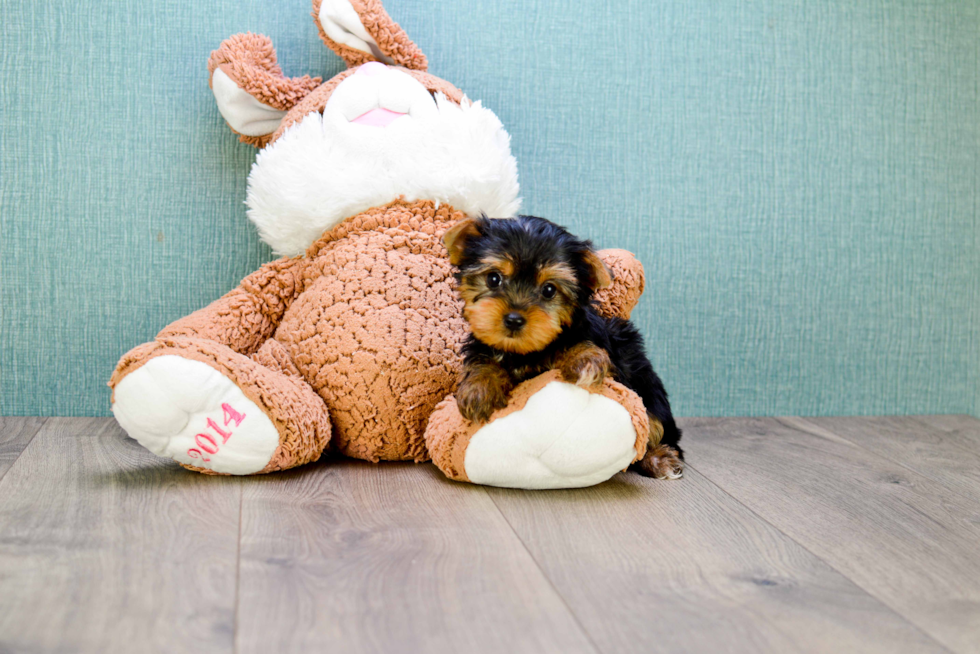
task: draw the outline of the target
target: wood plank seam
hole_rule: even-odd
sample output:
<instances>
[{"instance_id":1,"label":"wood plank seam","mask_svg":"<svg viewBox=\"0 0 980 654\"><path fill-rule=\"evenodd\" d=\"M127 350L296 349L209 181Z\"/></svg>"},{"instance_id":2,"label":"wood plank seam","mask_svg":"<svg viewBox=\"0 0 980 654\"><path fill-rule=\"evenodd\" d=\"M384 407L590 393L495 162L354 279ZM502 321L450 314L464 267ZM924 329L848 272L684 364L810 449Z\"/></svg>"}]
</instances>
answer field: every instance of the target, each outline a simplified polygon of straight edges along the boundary
<instances>
[{"instance_id":1,"label":"wood plank seam","mask_svg":"<svg viewBox=\"0 0 980 654\"><path fill-rule=\"evenodd\" d=\"M228 479L208 480L157 458L126 437L113 419L52 418L40 429L0 488L0 578L11 582L0 596L0 651L87 651L100 652L164 650L222 652L231 650L233 589L230 528L235 503Z\"/></svg>"},{"instance_id":2,"label":"wood plank seam","mask_svg":"<svg viewBox=\"0 0 980 654\"><path fill-rule=\"evenodd\" d=\"M242 537L242 527L244 492L244 483L239 483L239 501L238 532L236 556L235 581L235 595L233 613L232 644L232 650L233 654L237 654L238 650L238 641L239 621L241 565Z\"/></svg>"},{"instance_id":3,"label":"wood plank seam","mask_svg":"<svg viewBox=\"0 0 980 654\"><path fill-rule=\"evenodd\" d=\"M37 426L33 433L29 437L20 452L16 456L9 466L4 469L0 469L0 481L2 481L5 475L13 468L41 430L47 423L48 419L47 417L41 417L41 421Z\"/></svg>"},{"instance_id":4,"label":"wood plank seam","mask_svg":"<svg viewBox=\"0 0 980 654\"><path fill-rule=\"evenodd\" d=\"M942 486L950 492L968 501L974 502L974 498L967 496L960 491L952 487L942 479L937 477L926 470L921 470L911 466L885 453L867 447L845 436L839 434L827 428L811 422L804 417L794 417L780 417L775 420L786 426L820 438L831 438L845 442L873 456L881 458L905 469L912 473L926 478Z\"/></svg>"},{"instance_id":5,"label":"wood plank seam","mask_svg":"<svg viewBox=\"0 0 980 654\"><path fill-rule=\"evenodd\" d=\"M692 465L690 461L686 459L685 467L692 468L700 474L710 483L723 493L742 506L754 516L780 533L818 560L852 583L877 601L897 618L908 625L944 651L954 654L954 652L918 625L912 622L898 611L883 598L854 579L845 572L781 529L750 506L741 501L713 480L709 475Z\"/></svg>"},{"instance_id":6,"label":"wood plank seam","mask_svg":"<svg viewBox=\"0 0 980 654\"><path fill-rule=\"evenodd\" d=\"M913 472L830 432L818 435L772 418L755 419L692 419L685 424L689 431L698 430L698 440L688 448L688 453L701 453L700 465L710 468L714 481L775 522L833 562L833 568L953 651L977 652L977 609L980 593L974 582L980 562L975 555L980 526L977 522L977 505L921 473Z\"/></svg>"},{"instance_id":7,"label":"wood plank seam","mask_svg":"<svg viewBox=\"0 0 980 654\"><path fill-rule=\"evenodd\" d=\"M265 477L247 484L242 504L239 607L237 652L316 651L327 641L338 651L402 651L535 652L555 650L599 654L575 618L482 488L447 480L435 467L396 462L380 465L341 459Z\"/></svg>"},{"instance_id":8,"label":"wood plank seam","mask_svg":"<svg viewBox=\"0 0 980 654\"><path fill-rule=\"evenodd\" d=\"M595 652L603 652L594 640L591 635L552 580L540 563L517 532L507 517L501 510L494 498L485 488L480 488L492 502L495 509L507 525L530 559L534 564L555 594L560 600Z\"/></svg>"}]
</instances>

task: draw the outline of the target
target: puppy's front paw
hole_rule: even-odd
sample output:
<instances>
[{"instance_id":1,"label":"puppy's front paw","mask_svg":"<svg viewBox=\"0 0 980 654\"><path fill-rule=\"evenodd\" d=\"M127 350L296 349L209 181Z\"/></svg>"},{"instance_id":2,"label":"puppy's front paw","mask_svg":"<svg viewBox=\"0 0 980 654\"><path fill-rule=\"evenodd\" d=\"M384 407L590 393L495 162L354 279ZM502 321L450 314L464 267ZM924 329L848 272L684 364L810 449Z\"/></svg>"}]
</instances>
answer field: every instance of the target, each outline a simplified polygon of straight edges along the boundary
<instances>
[{"instance_id":1,"label":"puppy's front paw","mask_svg":"<svg viewBox=\"0 0 980 654\"><path fill-rule=\"evenodd\" d=\"M493 412L507 406L507 395L505 389L501 386L485 380L469 381L465 380L461 382L456 394L456 399L461 415L468 420L481 423L486 422Z\"/></svg>"},{"instance_id":2,"label":"puppy's front paw","mask_svg":"<svg viewBox=\"0 0 980 654\"><path fill-rule=\"evenodd\" d=\"M607 352L590 343L582 343L571 349L561 362L560 369L563 379L568 382L584 388L599 388L610 371L611 363Z\"/></svg>"},{"instance_id":3,"label":"puppy's front paw","mask_svg":"<svg viewBox=\"0 0 980 654\"><path fill-rule=\"evenodd\" d=\"M571 382L574 378L574 383L578 386L585 388L596 388L601 387L607 374L606 368L595 362L591 361L587 361L582 363L571 375L566 375L566 380Z\"/></svg>"}]
</instances>

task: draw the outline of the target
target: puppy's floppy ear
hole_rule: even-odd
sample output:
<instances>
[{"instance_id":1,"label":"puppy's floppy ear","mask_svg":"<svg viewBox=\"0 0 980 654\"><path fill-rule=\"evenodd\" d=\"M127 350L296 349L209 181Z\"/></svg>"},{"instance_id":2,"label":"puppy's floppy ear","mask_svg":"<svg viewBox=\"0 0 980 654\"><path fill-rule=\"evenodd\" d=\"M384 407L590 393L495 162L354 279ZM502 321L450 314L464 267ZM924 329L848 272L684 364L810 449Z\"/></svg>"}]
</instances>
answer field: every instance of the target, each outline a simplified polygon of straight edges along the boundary
<instances>
[{"instance_id":1,"label":"puppy's floppy ear","mask_svg":"<svg viewBox=\"0 0 980 654\"><path fill-rule=\"evenodd\" d=\"M480 229L478 221L471 218L466 218L460 221L446 232L443 237L443 242L449 254L450 262L454 265L459 265L468 240L472 238L480 235Z\"/></svg>"},{"instance_id":2,"label":"puppy's floppy ear","mask_svg":"<svg viewBox=\"0 0 980 654\"><path fill-rule=\"evenodd\" d=\"M597 290L605 288L611 285L613 278L612 272L594 250L590 249L583 256L583 261L587 268L589 277L587 281L589 285L593 290Z\"/></svg>"}]
</instances>

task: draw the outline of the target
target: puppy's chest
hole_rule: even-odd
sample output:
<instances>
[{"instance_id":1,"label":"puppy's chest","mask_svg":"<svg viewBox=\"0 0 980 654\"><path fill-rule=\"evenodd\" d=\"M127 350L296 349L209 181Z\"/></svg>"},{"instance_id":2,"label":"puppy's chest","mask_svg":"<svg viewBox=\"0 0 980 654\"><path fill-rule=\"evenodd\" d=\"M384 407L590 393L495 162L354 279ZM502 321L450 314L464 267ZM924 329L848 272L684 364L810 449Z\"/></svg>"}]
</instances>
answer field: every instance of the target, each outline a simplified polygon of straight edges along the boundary
<instances>
[{"instance_id":1,"label":"puppy's chest","mask_svg":"<svg viewBox=\"0 0 980 654\"><path fill-rule=\"evenodd\" d=\"M576 330L570 330L543 350L523 355L499 351L495 351L493 357L509 374L513 382L517 384L547 372L561 367L563 361L573 347L584 342L592 342L592 339ZM623 382L623 372L620 367L621 361L617 360L615 353L603 348L610 355L612 366L608 372L615 380Z\"/></svg>"},{"instance_id":2,"label":"puppy's chest","mask_svg":"<svg viewBox=\"0 0 980 654\"><path fill-rule=\"evenodd\" d=\"M494 358L509 374L515 384L517 384L537 376L554 368L557 361L557 352L545 351L526 355L515 355L501 352L496 354Z\"/></svg>"}]
</instances>

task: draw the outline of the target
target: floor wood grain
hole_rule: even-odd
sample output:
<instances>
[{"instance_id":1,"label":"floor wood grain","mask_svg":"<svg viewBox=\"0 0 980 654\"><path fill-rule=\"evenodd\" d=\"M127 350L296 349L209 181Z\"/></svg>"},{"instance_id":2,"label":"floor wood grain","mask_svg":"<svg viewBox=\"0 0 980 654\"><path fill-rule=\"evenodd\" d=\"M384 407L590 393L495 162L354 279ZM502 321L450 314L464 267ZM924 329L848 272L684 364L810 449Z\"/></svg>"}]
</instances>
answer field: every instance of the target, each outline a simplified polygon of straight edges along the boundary
<instances>
[{"instance_id":1,"label":"floor wood grain","mask_svg":"<svg viewBox=\"0 0 980 654\"><path fill-rule=\"evenodd\" d=\"M533 492L484 488L447 481L433 466L330 460L279 474L246 478L205 477L156 458L126 437L112 419L0 419L0 652L422 652L709 652L980 652L980 421L963 416L911 418L769 419L690 419L682 421L690 468L683 481L657 482L626 473L591 489Z\"/></svg>"},{"instance_id":2,"label":"floor wood grain","mask_svg":"<svg viewBox=\"0 0 980 654\"><path fill-rule=\"evenodd\" d=\"M584 625L591 637L604 652L882 652L944 652L940 645L729 496L692 468L681 482L659 482L626 472L594 488L543 493L490 489L493 499Z\"/></svg>"},{"instance_id":3,"label":"floor wood grain","mask_svg":"<svg viewBox=\"0 0 980 654\"><path fill-rule=\"evenodd\" d=\"M103 419L49 419L0 483L0 652L140 652L145 651L232 652L239 509L241 480L208 478L192 475L172 463L158 459L126 437L114 421Z\"/></svg>"},{"instance_id":4,"label":"floor wood grain","mask_svg":"<svg viewBox=\"0 0 980 654\"><path fill-rule=\"evenodd\" d=\"M0 481L6 473L44 424L45 418L27 417L0 417Z\"/></svg>"},{"instance_id":5,"label":"floor wood grain","mask_svg":"<svg viewBox=\"0 0 980 654\"><path fill-rule=\"evenodd\" d=\"M925 476L859 446L833 432L800 419L706 419L685 421L688 451L694 466L729 494L956 653L980 652L980 506Z\"/></svg>"},{"instance_id":6,"label":"floor wood grain","mask_svg":"<svg viewBox=\"0 0 980 654\"><path fill-rule=\"evenodd\" d=\"M943 416L828 418L806 418L805 422L823 428L856 444L932 479L976 502L980 502L980 420L962 415Z\"/></svg>"},{"instance_id":7,"label":"floor wood grain","mask_svg":"<svg viewBox=\"0 0 980 654\"><path fill-rule=\"evenodd\" d=\"M245 489L243 508L239 625L239 652L317 651L327 647L336 652L591 652L595 651L563 602L482 488L448 481L432 466L407 463L372 464L350 461L329 461L304 469L256 480Z\"/></svg>"}]
</instances>

